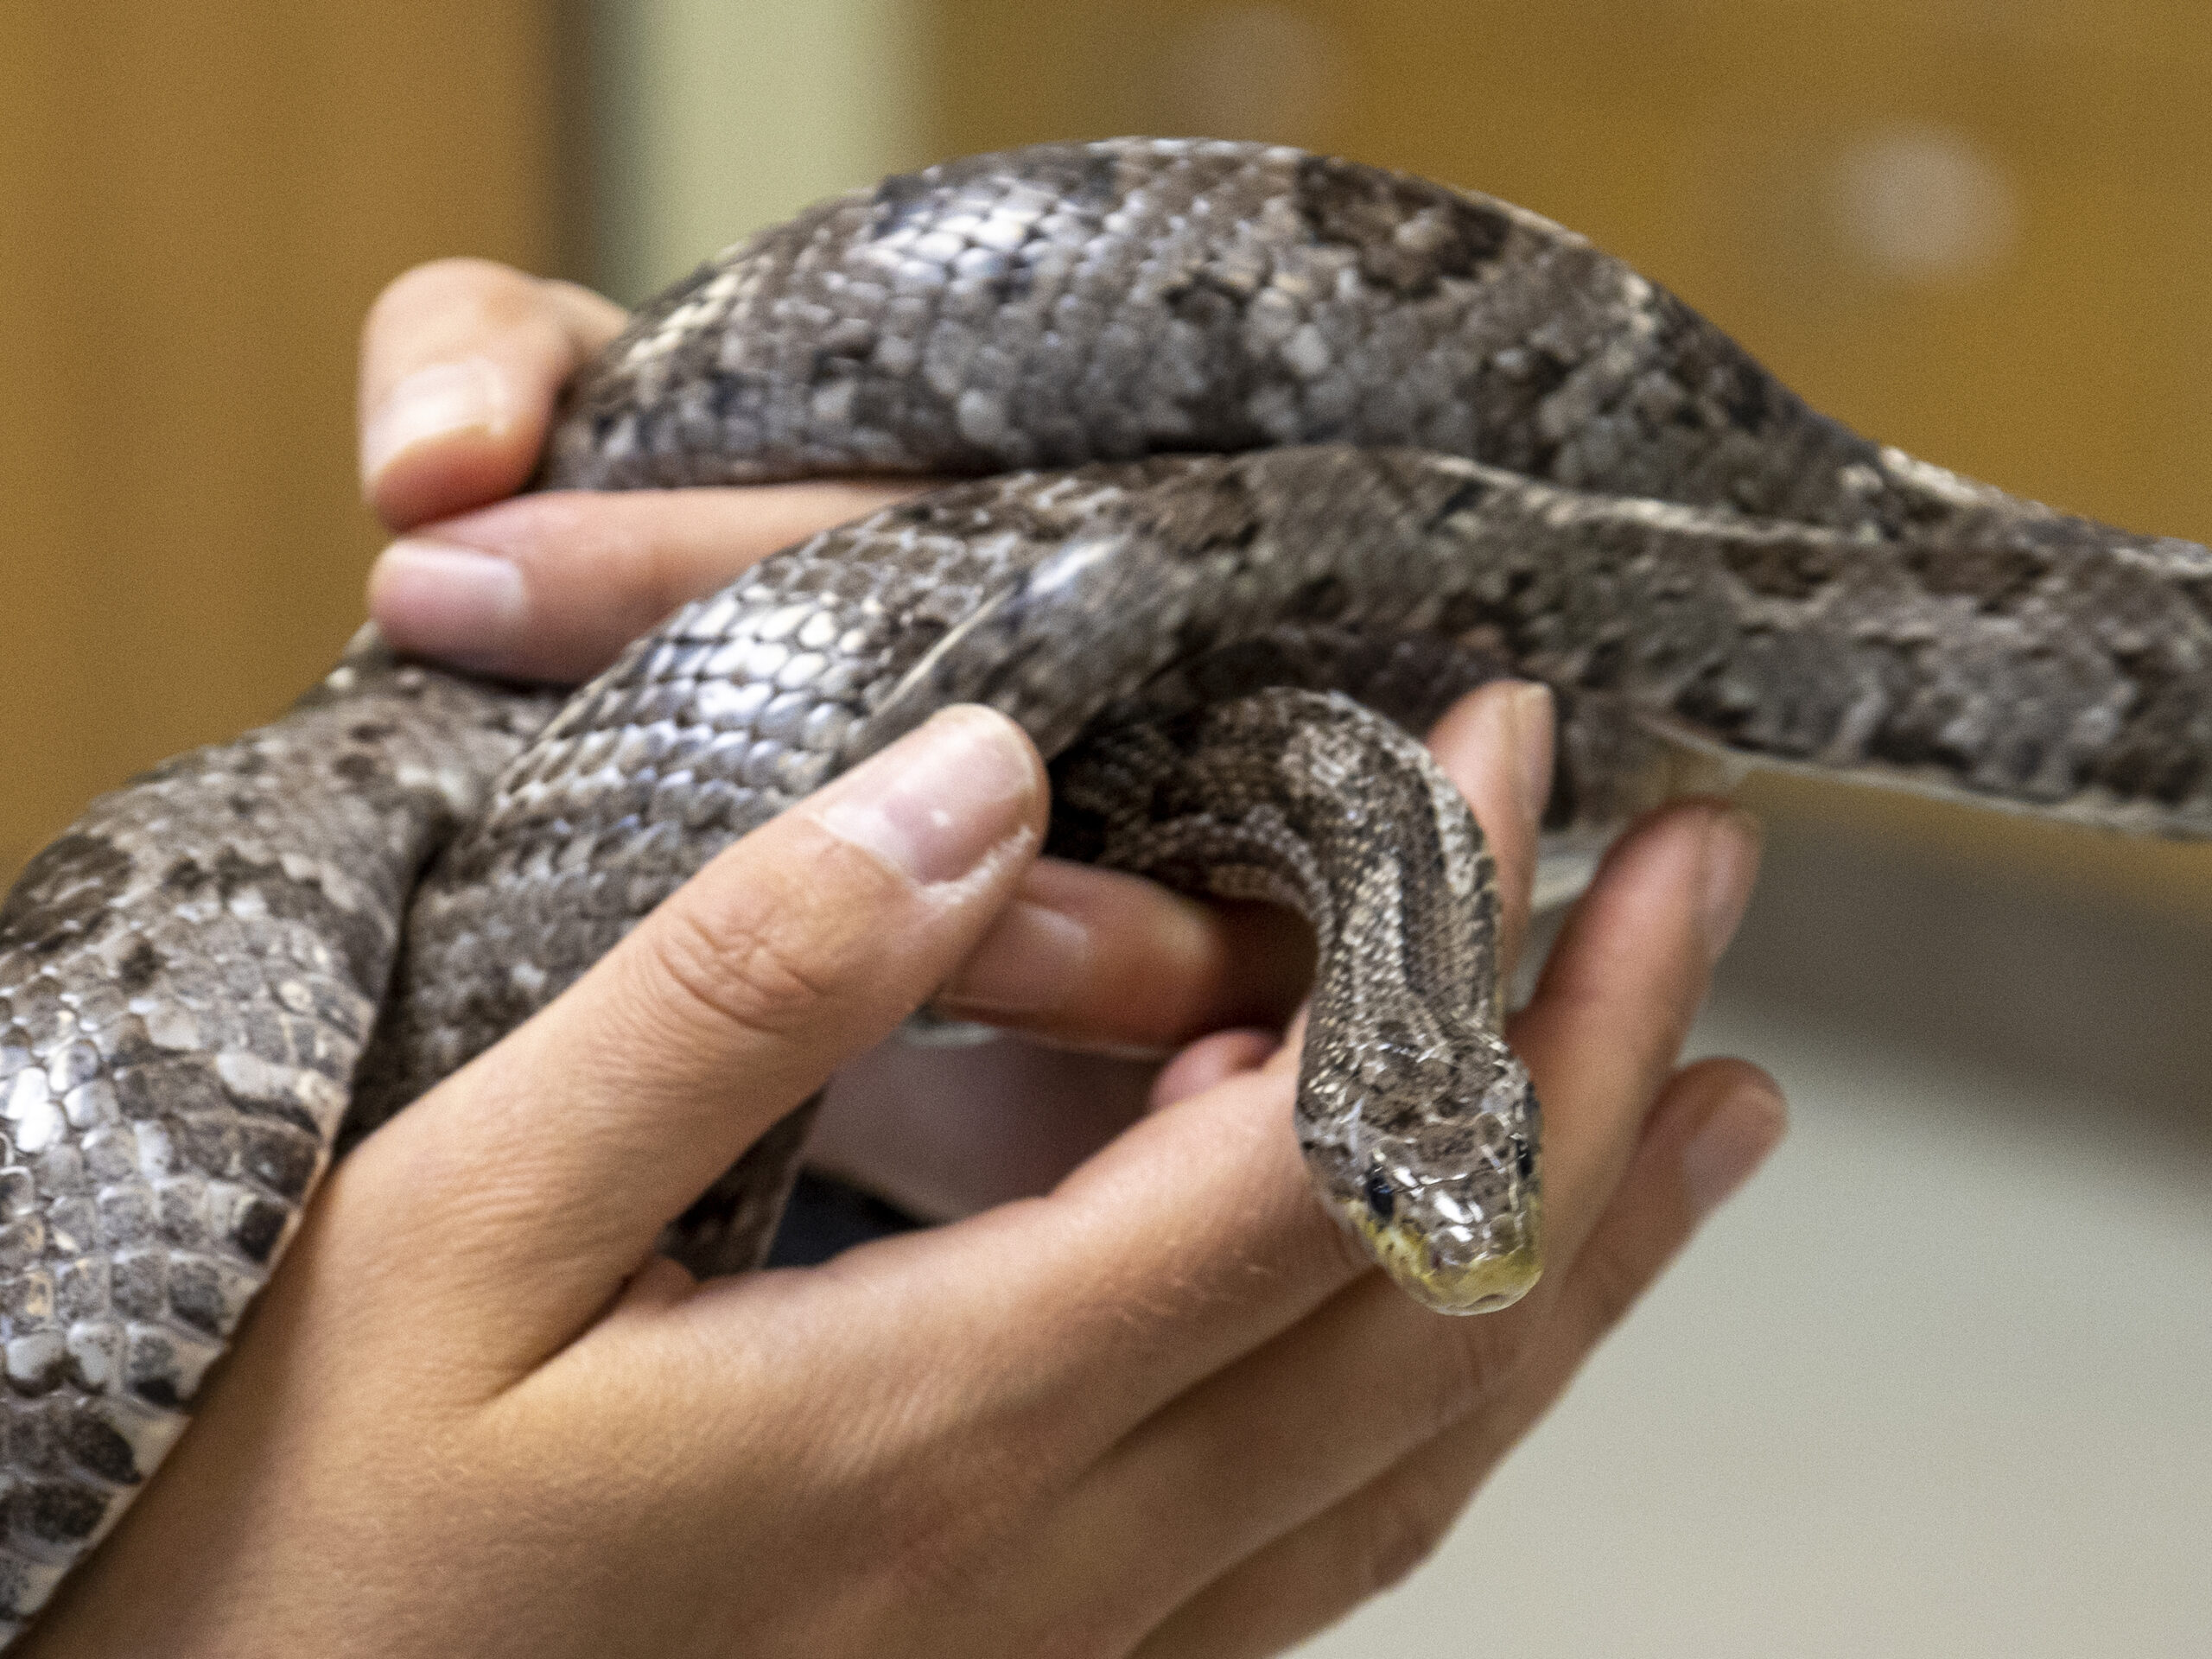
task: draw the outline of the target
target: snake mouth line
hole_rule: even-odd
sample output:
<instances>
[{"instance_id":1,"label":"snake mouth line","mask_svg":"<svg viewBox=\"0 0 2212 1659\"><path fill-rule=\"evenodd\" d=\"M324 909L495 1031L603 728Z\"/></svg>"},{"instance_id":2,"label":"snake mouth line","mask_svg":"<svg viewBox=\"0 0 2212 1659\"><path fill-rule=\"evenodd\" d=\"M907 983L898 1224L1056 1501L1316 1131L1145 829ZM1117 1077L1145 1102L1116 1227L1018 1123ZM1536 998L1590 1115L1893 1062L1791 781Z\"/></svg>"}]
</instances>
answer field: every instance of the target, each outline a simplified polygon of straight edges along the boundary
<instances>
[{"instance_id":1,"label":"snake mouth line","mask_svg":"<svg viewBox=\"0 0 2212 1659\"><path fill-rule=\"evenodd\" d=\"M1489 1313L1512 1306L1536 1284L1542 1272L1539 1203L1532 1195L1518 1221L1520 1243L1505 1250L1484 1254L1461 1263L1441 1261L1425 1234L1402 1223L1380 1223L1364 1205L1332 1203L1339 1221L1360 1238L1368 1254L1403 1290L1433 1312L1458 1316Z\"/></svg>"}]
</instances>

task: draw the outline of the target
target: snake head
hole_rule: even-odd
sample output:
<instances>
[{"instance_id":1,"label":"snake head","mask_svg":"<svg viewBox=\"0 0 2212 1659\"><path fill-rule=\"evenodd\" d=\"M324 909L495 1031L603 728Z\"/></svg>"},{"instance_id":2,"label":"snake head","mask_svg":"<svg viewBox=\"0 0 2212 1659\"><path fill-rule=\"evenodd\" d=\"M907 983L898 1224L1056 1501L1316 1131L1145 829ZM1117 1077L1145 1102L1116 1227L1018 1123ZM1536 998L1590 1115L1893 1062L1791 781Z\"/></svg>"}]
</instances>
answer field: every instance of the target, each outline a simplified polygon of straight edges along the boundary
<instances>
[{"instance_id":1,"label":"snake head","mask_svg":"<svg viewBox=\"0 0 2212 1659\"><path fill-rule=\"evenodd\" d=\"M1328 1207L1399 1285L1424 1305L1441 1313L1469 1315L1509 1306L1534 1285L1541 1272L1540 1108L1526 1071L1501 1039L1469 1023L1437 1039L1416 1043L1405 1033L1379 1033L1321 1071L1307 1066L1297 1109L1301 1144Z\"/></svg>"}]
</instances>

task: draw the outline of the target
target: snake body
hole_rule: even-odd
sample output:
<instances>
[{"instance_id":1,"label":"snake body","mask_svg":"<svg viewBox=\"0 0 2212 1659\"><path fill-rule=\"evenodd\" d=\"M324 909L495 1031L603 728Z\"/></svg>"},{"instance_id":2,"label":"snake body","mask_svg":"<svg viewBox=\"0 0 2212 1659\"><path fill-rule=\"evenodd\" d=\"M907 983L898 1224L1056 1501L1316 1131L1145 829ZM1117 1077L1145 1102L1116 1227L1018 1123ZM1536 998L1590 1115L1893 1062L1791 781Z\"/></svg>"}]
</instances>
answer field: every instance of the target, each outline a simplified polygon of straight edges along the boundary
<instances>
[{"instance_id":1,"label":"snake body","mask_svg":"<svg viewBox=\"0 0 2212 1659\"><path fill-rule=\"evenodd\" d=\"M156 1467L333 1153L548 1001L717 849L954 700L1005 709L1055 758L1054 847L1195 889L1297 904L1313 920L1323 958L1300 1081L1297 1127L1324 1199L1416 1295L1462 1312L1510 1301L1533 1278L1539 1249L1536 1103L1498 1032L1493 880L1466 808L1407 736L1465 688L1507 672L1550 682L1564 710L1554 829L1600 829L1662 793L1680 747L1859 776L2151 833L2212 834L2212 553L2055 513L1869 442L1813 411L1688 307L1576 237L1505 203L1347 162L1245 144L1127 140L958 161L836 200L717 258L647 308L572 388L540 485L599 488L751 480L850 469L987 474L812 539L682 612L568 702L401 662L367 635L301 708L260 732L181 758L103 799L27 868L0 913L1 1628L19 1629ZM673 1227L668 1245L707 1267L743 1267L772 1221L803 1135L796 1118Z\"/></svg>"}]
</instances>

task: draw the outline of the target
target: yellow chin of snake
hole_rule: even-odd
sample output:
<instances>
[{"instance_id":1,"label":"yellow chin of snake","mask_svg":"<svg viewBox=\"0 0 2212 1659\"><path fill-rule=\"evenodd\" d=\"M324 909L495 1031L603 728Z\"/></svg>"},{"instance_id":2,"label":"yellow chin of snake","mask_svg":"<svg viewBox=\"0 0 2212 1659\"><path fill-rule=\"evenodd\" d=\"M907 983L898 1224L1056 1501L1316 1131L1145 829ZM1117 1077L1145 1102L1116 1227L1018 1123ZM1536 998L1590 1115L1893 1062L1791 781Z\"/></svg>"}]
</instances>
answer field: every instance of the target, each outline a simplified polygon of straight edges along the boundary
<instances>
[{"instance_id":1,"label":"yellow chin of snake","mask_svg":"<svg viewBox=\"0 0 2212 1659\"><path fill-rule=\"evenodd\" d=\"M1347 1205L1338 1207L1340 1217L1360 1238L1369 1255L1409 1294L1433 1311L1452 1315L1471 1315L1497 1311L1514 1304L1536 1283L1542 1271L1539 1204L1532 1196L1520 1230L1523 1243L1507 1252L1484 1256L1464 1265L1440 1264L1433 1259L1424 1237L1404 1224L1380 1224L1365 1205Z\"/></svg>"}]
</instances>

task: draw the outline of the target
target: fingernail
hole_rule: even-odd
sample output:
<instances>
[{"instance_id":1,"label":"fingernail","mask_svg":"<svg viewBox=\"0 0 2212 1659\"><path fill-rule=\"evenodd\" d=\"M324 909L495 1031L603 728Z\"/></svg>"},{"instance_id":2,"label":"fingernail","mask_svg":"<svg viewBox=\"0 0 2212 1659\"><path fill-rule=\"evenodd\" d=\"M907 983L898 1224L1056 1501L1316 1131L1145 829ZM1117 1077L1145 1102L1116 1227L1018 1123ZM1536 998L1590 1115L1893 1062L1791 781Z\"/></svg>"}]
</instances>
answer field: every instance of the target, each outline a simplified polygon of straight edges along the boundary
<instances>
[{"instance_id":1,"label":"fingernail","mask_svg":"<svg viewBox=\"0 0 2212 1659\"><path fill-rule=\"evenodd\" d=\"M1092 943L1089 929L1073 918L1028 900L1010 905L962 969L937 996L934 1005L945 1013L984 1017L1051 1013L1066 1005L1079 988L1092 960Z\"/></svg>"},{"instance_id":2,"label":"fingernail","mask_svg":"<svg viewBox=\"0 0 2212 1659\"><path fill-rule=\"evenodd\" d=\"M391 543L374 563L368 582L369 602L389 638L404 649L435 655L480 659L512 645L526 623L528 603L522 574L513 562L481 550L447 543L410 537Z\"/></svg>"},{"instance_id":3,"label":"fingernail","mask_svg":"<svg viewBox=\"0 0 2212 1659\"><path fill-rule=\"evenodd\" d=\"M1554 705L1553 694L1548 686L1531 683L1517 688L1508 706L1508 721L1519 772L1524 818L1532 826L1540 823L1550 794L1554 754Z\"/></svg>"},{"instance_id":4,"label":"fingernail","mask_svg":"<svg viewBox=\"0 0 2212 1659\"><path fill-rule=\"evenodd\" d=\"M817 794L804 809L832 834L870 850L924 886L966 875L1026 826L1039 783L1033 752L1019 728L1003 716L980 707L949 709Z\"/></svg>"},{"instance_id":5,"label":"fingernail","mask_svg":"<svg viewBox=\"0 0 2212 1659\"><path fill-rule=\"evenodd\" d=\"M1681 1173L1694 1209L1700 1218L1709 1214L1740 1187L1758 1167L1783 1135L1787 1121L1786 1105L1779 1094L1762 1085L1744 1086L1717 1107L1686 1145L1681 1154Z\"/></svg>"},{"instance_id":6,"label":"fingernail","mask_svg":"<svg viewBox=\"0 0 2212 1659\"><path fill-rule=\"evenodd\" d=\"M365 423L361 441L360 464L365 486L372 486L385 467L397 455L417 444L474 429L495 435L505 429L511 415L504 379L490 359L473 358L460 362L434 365L414 372L397 383Z\"/></svg>"},{"instance_id":7,"label":"fingernail","mask_svg":"<svg viewBox=\"0 0 2212 1659\"><path fill-rule=\"evenodd\" d=\"M1713 814L1706 828L1700 918L1709 963L1717 963L1735 935L1749 900L1758 866L1763 836L1758 820L1742 810L1732 808Z\"/></svg>"}]
</instances>

